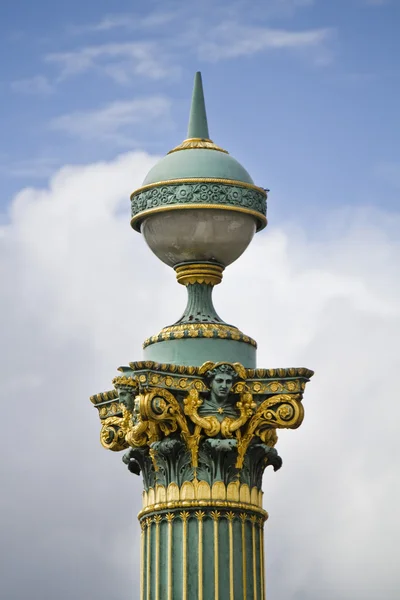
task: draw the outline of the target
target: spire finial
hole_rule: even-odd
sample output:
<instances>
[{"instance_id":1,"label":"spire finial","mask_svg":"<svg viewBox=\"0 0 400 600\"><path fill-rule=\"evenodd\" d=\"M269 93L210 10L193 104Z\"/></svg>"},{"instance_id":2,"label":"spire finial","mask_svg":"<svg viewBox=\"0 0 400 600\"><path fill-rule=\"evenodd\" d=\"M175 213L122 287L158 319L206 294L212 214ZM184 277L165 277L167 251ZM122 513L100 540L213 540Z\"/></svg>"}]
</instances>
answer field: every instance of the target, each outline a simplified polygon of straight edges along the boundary
<instances>
[{"instance_id":1,"label":"spire finial","mask_svg":"<svg viewBox=\"0 0 400 600\"><path fill-rule=\"evenodd\" d=\"M194 138L209 139L209 134L207 120L204 97L201 73L197 72L195 76L190 115L189 120L188 133L187 138Z\"/></svg>"}]
</instances>

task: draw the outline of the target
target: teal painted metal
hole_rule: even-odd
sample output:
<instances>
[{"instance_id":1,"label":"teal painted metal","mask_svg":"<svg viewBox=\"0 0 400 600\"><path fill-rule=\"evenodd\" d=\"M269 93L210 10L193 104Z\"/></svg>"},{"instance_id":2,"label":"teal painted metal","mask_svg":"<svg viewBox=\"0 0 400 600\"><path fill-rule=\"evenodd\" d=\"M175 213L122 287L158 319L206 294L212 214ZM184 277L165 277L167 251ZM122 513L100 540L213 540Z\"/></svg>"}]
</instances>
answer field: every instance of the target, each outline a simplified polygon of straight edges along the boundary
<instances>
[{"instance_id":1,"label":"teal painted metal","mask_svg":"<svg viewBox=\"0 0 400 600\"><path fill-rule=\"evenodd\" d=\"M235 180L250 184L254 184L253 180L245 168L236 160L226 152L213 148L189 148L177 150L168 154L157 163L150 171L144 180L143 185L156 184L163 181L186 178L215 178ZM204 98L202 82L200 73L196 73L188 129L188 138L194 138L209 139L209 133Z\"/></svg>"},{"instance_id":2,"label":"teal painted metal","mask_svg":"<svg viewBox=\"0 0 400 600\"><path fill-rule=\"evenodd\" d=\"M252 179L247 171L238 161L228 154L213 150L196 148L188 150L180 150L167 155L158 162L149 172L143 182L143 185L153 184L163 181L186 178L217 178L235 180L255 185Z\"/></svg>"},{"instance_id":3,"label":"teal painted metal","mask_svg":"<svg viewBox=\"0 0 400 600\"><path fill-rule=\"evenodd\" d=\"M146 211L157 209L178 208L183 205L187 206L194 205L203 205L244 210L250 210L260 214L261 218L257 220L257 231L262 229L267 225L265 220L267 208L266 194L262 189L242 186L238 183L234 185L211 181L205 182L192 182L186 181L182 183L173 183L134 192L131 197L131 206L132 226L136 231L140 231L140 214ZM215 168L212 177L217 177L221 171L218 166L214 163ZM186 152L186 155L204 152L201 150L191 150ZM204 155L200 154L202 159L196 165L195 171L199 172L199 166L203 161ZM227 171L223 178L229 179ZM204 172L209 172L210 168L206 168ZM175 153L169 156L174 156L179 153Z\"/></svg>"},{"instance_id":4,"label":"teal painted metal","mask_svg":"<svg viewBox=\"0 0 400 600\"><path fill-rule=\"evenodd\" d=\"M146 360L162 363L179 364L187 366L199 366L208 360L234 362L239 362L248 368L256 368L256 344L253 340L241 332L235 326L226 324L217 314L213 304L212 297L213 285L195 283L187 285L188 296L187 305L181 318L174 324L144 342L144 355ZM220 336L218 331L225 326L224 333L225 339ZM215 328L201 329L202 324L209 326L215 325ZM199 329L194 332L191 328L198 325ZM166 331L170 339L165 339ZM179 330L173 331L177 325Z\"/></svg>"},{"instance_id":5,"label":"teal painted metal","mask_svg":"<svg viewBox=\"0 0 400 600\"><path fill-rule=\"evenodd\" d=\"M194 138L209 139L209 135L207 119L204 96L201 73L197 72L195 76L191 107L189 121L187 138Z\"/></svg>"},{"instance_id":6,"label":"teal painted metal","mask_svg":"<svg viewBox=\"0 0 400 600\"><path fill-rule=\"evenodd\" d=\"M213 338L201 338L191 339L182 339L164 341L149 345L144 350L144 360L164 363L177 364L187 366L200 366L207 361L220 362L239 362L247 368L256 368L256 348L248 343L232 340Z\"/></svg>"},{"instance_id":7,"label":"teal painted metal","mask_svg":"<svg viewBox=\"0 0 400 600\"><path fill-rule=\"evenodd\" d=\"M199 508L183 510L157 511L141 518L144 538L144 586L142 597L146 600L194 600L200 598L204 600L237 600L245 598L263 600L264 596L264 554L262 546L264 521L256 512L249 510L215 510L205 502L201 509L203 515L199 518ZM171 521L172 538L169 542L169 521ZM184 521L186 521L186 536L183 535ZM150 539L150 551L148 555L148 544Z\"/></svg>"},{"instance_id":8,"label":"teal painted metal","mask_svg":"<svg viewBox=\"0 0 400 600\"><path fill-rule=\"evenodd\" d=\"M182 316L175 324L210 323L225 323L217 314L213 304L212 297L213 286L209 284L203 284L196 283L187 285L188 296L187 305Z\"/></svg>"}]
</instances>

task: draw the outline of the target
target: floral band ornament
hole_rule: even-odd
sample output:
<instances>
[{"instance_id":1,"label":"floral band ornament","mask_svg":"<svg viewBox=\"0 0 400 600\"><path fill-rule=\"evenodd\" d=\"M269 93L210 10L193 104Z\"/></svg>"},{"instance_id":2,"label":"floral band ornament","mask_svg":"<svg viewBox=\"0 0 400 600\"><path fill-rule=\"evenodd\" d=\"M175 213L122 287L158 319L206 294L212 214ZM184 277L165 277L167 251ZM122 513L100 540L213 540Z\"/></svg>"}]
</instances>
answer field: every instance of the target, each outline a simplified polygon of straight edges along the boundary
<instances>
[{"instance_id":1,"label":"floral band ornament","mask_svg":"<svg viewBox=\"0 0 400 600\"><path fill-rule=\"evenodd\" d=\"M218 339L226 339L245 343L257 348L257 342L249 336L243 333L237 328L229 325L217 323L185 323L166 327L159 333L145 340L143 344L143 348L158 342L181 339L199 338Z\"/></svg>"},{"instance_id":2,"label":"floral band ornament","mask_svg":"<svg viewBox=\"0 0 400 600\"><path fill-rule=\"evenodd\" d=\"M141 220L150 212L187 208L214 208L236 210L252 214L257 218L258 223L257 230L263 229L266 225L267 195L265 190L254 185L232 180L210 179L199 179L173 180L142 187L135 191L131 196L131 226L139 232Z\"/></svg>"},{"instance_id":3,"label":"floral band ornament","mask_svg":"<svg viewBox=\"0 0 400 600\"><path fill-rule=\"evenodd\" d=\"M234 481L261 490L262 475L266 466L272 465L275 470L280 468L282 461L274 447L277 441L276 428L297 428L303 420L302 391L304 385L290 379L285 387L281 382L275 390L297 390L296 393L264 393L268 390L261 382L258 388L253 380L247 380L248 371L239 363L218 363L208 362L196 369L192 378L184 378L185 385L174 386L171 376L162 377L152 369L148 376L138 371L115 378L114 382L119 398L119 413L102 419L101 444L112 451L129 450L122 456L130 471L137 474L142 473L146 492L159 486L167 487L173 483L180 487L186 482L206 481L210 486L220 482L227 486ZM307 377L298 378L308 380L313 373L307 370ZM170 388L160 386L170 384Z\"/></svg>"}]
</instances>

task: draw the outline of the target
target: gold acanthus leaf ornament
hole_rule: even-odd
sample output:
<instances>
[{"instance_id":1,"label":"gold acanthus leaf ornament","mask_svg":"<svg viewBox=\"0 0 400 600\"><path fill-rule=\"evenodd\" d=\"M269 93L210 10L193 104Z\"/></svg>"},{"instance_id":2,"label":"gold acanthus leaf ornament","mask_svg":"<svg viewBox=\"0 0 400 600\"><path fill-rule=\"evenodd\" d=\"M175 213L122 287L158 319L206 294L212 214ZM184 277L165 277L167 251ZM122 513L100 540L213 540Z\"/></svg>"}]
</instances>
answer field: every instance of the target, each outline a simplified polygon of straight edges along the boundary
<instances>
[{"instance_id":1,"label":"gold acanthus leaf ornament","mask_svg":"<svg viewBox=\"0 0 400 600\"><path fill-rule=\"evenodd\" d=\"M101 442L105 448L116 451L128 448L142 448L147 446L155 468L157 469L156 458L152 447L153 443L171 435L180 437L185 444L190 454L192 468L198 468L199 447L202 440L209 438L232 440L232 447L237 448L236 468L242 468L247 450L254 441L261 442L270 448L274 447L277 441L276 428L297 428L303 420L304 412L301 401L302 393L279 393L270 395L259 404L255 401L256 383L247 379L248 371L239 363L217 363L209 361L198 368L192 368L190 375L201 376L196 378L182 377L175 377L178 389L173 393L164 387L158 387L155 383L169 384L170 375L146 374L142 373L134 377L123 375L114 379L114 384L119 396L118 406L123 416L111 415L102 421ZM219 368L224 373L233 373L233 382L227 406L212 405L207 395L211 393L207 374ZM142 365L148 368L154 364L146 364ZM235 372L238 379L235 383Z\"/></svg>"},{"instance_id":2,"label":"gold acanthus leaf ornament","mask_svg":"<svg viewBox=\"0 0 400 600\"><path fill-rule=\"evenodd\" d=\"M301 400L301 394L280 394L267 399L260 405L255 413L249 421L238 443L238 455L236 467L240 469L243 465L245 454L253 438L257 436L266 444L267 439L271 439L271 428L288 428L293 429L300 426L304 417L304 409Z\"/></svg>"},{"instance_id":3,"label":"gold acanthus leaf ornament","mask_svg":"<svg viewBox=\"0 0 400 600\"><path fill-rule=\"evenodd\" d=\"M106 418L103 422L100 434L100 440L103 447L113 451L119 451L127 448L129 445L125 438L130 426L131 420L131 414L123 405L122 408L123 416L121 417L114 416Z\"/></svg>"},{"instance_id":4,"label":"gold acanthus leaf ornament","mask_svg":"<svg viewBox=\"0 0 400 600\"><path fill-rule=\"evenodd\" d=\"M179 403L173 394L164 388L152 388L147 392L139 396L140 408L140 417L143 421L155 424L164 435L167 436L177 431L178 429L190 452L193 466L197 468L198 460L198 448L200 439L199 432L199 428L195 427L193 433L190 429L184 412ZM149 444L153 441L149 439Z\"/></svg>"}]
</instances>

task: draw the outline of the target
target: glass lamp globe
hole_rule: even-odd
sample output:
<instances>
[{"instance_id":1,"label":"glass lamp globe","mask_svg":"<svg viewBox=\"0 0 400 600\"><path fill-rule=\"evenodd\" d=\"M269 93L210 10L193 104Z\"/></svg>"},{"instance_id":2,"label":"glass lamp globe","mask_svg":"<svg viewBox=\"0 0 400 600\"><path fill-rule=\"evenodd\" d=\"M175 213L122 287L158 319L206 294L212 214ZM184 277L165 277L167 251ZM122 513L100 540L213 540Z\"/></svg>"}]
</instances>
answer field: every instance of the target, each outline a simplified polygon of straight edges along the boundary
<instances>
[{"instance_id":1,"label":"glass lamp globe","mask_svg":"<svg viewBox=\"0 0 400 600\"><path fill-rule=\"evenodd\" d=\"M249 245L256 231L263 229L266 224L266 191L256 186L246 169L225 150L216 145L209 137L201 75L196 73L188 130L188 137L153 166L143 182L143 186L132 194L132 228L141 232L152 252L163 262L172 267L185 263L213 262L225 267L239 258Z\"/></svg>"},{"instance_id":2,"label":"glass lamp globe","mask_svg":"<svg viewBox=\"0 0 400 600\"><path fill-rule=\"evenodd\" d=\"M189 208L182 210L174 210L156 213L145 218L141 224L140 230L153 253L163 262L172 267L185 262L216 262L226 267L239 258L249 245L257 229L257 222L255 216L238 211L214 208L205 208L193 209Z\"/></svg>"}]
</instances>

